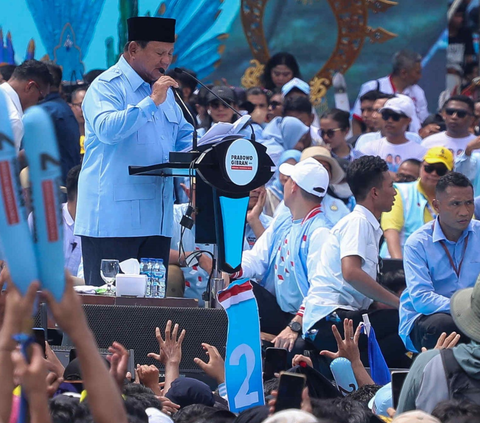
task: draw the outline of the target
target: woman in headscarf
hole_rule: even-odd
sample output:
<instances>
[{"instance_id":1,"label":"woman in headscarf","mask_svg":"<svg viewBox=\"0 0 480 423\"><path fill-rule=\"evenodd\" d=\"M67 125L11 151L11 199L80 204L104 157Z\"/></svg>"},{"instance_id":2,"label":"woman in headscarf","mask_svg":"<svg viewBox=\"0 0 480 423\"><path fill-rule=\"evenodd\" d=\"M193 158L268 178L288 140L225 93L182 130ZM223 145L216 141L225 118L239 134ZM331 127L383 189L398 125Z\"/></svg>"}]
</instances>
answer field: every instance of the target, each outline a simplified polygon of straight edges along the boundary
<instances>
[{"instance_id":1,"label":"woman in headscarf","mask_svg":"<svg viewBox=\"0 0 480 423\"><path fill-rule=\"evenodd\" d=\"M297 150L286 150L280 157L274 177L273 182L266 189L266 200L264 208L264 213L269 216L273 216L276 209L283 199L284 195L284 185L288 178L288 177L280 173L279 170L280 164L287 163L294 165L300 160L301 152Z\"/></svg>"},{"instance_id":2,"label":"woman in headscarf","mask_svg":"<svg viewBox=\"0 0 480 423\"><path fill-rule=\"evenodd\" d=\"M267 147L267 153L270 157L276 166L279 165L279 159L282 153L287 150L295 149L300 151L309 146L311 142L309 127L304 124L297 118L288 116L289 117L276 117L267 125L263 131L263 139L258 141Z\"/></svg>"}]
</instances>

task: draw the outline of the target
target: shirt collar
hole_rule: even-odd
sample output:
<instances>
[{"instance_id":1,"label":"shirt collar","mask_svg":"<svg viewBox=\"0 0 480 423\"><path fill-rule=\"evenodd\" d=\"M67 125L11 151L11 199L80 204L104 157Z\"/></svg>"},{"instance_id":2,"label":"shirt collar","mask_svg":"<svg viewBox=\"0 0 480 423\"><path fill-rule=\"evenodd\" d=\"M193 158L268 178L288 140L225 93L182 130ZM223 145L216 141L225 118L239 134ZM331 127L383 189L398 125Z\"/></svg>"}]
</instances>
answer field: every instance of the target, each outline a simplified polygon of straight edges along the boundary
<instances>
[{"instance_id":1,"label":"shirt collar","mask_svg":"<svg viewBox=\"0 0 480 423\"><path fill-rule=\"evenodd\" d=\"M130 84L133 90L136 91L143 83L150 87L150 85L143 80L138 74L130 65L126 60L122 54L117 64L119 68L126 77Z\"/></svg>"},{"instance_id":2,"label":"shirt collar","mask_svg":"<svg viewBox=\"0 0 480 423\"><path fill-rule=\"evenodd\" d=\"M21 118L23 115L23 109L21 105L20 99L17 93L11 86L8 82L6 82L1 85L3 90L7 94L14 104Z\"/></svg>"},{"instance_id":3,"label":"shirt collar","mask_svg":"<svg viewBox=\"0 0 480 423\"><path fill-rule=\"evenodd\" d=\"M439 218L438 216L432 224L433 226L433 231L432 236L433 242L445 241L450 243L454 243L452 241L448 240L444 234L440 224L439 223ZM458 240L457 243L463 241L464 238L471 232L473 232L473 225L472 221L471 221Z\"/></svg>"},{"instance_id":4,"label":"shirt collar","mask_svg":"<svg viewBox=\"0 0 480 423\"><path fill-rule=\"evenodd\" d=\"M365 216L368 222L372 225L375 230L378 230L380 227L380 223L373 214L372 212L365 207L359 204L357 204L354 209L356 211Z\"/></svg>"},{"instance_id":5,"label":"shirt collar","mask_svg":"<svg viewBox=\"0 0 480 423\"><path fill-rule=\"evenodd\" d=\"M64 203L62 209L63 207L63 216L67 225L68 226L70 227L74 225L74 221L69 212L68 207L68 203Z\"/></svg>"}]
</instances>

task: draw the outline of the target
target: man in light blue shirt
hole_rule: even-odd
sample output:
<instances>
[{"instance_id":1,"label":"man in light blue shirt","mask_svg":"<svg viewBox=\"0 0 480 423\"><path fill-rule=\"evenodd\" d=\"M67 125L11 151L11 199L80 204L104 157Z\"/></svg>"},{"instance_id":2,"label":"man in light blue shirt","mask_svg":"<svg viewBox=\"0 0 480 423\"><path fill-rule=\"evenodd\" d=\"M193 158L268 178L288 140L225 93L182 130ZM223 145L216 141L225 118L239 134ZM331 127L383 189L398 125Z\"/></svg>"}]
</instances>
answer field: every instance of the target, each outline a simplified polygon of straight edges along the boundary
<instances>
[{"instance_id":1,"label":"man in light blue shirt","mask_svg":"<svg viewBox=\"0 0 480 423\"><path fill-rule=\"evenodd\" d=\"M128 40L123 55L117 63L94 80L87 92L82 107L85 120L85 153L79 181L77 217L75 224L75 233L82 236L82 246L86 284L101 285L100 272L100 260L104 258L123 260L130 258L161 258L168 264L173 215L173 179L148 176L129 176L128 165L145 166L168 162L170 151L178 151L188 147L191 141L193 128L184 118L181 110L175 101L171 87L178 88L178 82L163 74L172 61L175 36L175 19L136 17L128 20Z\"/></svg>"},{"instance_id":2,"label":"man in light blue shirt","mask_svg":"<svg viewBox=\"0 0 480 423\"><path fill-rule=\"evenodd\" d=\"M480 272L480 222L473 220L474 206L473 186L467 178L456 171L439 178L433 205L438 215L435 221L429 222L412 234L405 245L404 263L407 287L400 299L400 318L399 333L407 348L412 351L421 351L422 346L430 349L434 347L438 338L442 332L458 331L450 314L450 299L455 292L461 289L473 287Z\"/></svg>"}]
</instances>

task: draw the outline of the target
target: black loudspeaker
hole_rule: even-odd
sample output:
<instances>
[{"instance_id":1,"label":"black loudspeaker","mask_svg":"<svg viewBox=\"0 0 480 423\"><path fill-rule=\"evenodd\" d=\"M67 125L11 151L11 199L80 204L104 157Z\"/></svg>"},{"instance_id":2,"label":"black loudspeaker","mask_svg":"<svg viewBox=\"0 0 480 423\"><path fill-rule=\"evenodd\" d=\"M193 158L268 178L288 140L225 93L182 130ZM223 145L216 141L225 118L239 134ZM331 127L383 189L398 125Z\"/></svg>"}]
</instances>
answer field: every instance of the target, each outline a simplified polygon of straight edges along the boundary
<instances>
[{"instance_id":1,"label":"black loudspeaker","mask_svg":"<svg viewBox=\"0 0 480 423\"><path fill-rule=\"evenodd\" d=\"M193 360L196 356L208 362L208 358L200 343L206 343L216 346L223 358L225 354L227 329L227 316L223 309L184 308L170 307L116 306L102 305L83 305L90 326L96 338L99 348L107 348L115 341L119 342L128 349L133 349L135 353L135 364L154 364L162 370L163 366L153 359L147 357L148 352L159 353L159 347L155 335L155 327L159 327L164 338L166 322L171 319L173 324L179 323L179 333L182 329L186 329L186 335L182 345L182 360L180 366L181 373L191 376L203 373Z\"/></svg>"}]
</instances>

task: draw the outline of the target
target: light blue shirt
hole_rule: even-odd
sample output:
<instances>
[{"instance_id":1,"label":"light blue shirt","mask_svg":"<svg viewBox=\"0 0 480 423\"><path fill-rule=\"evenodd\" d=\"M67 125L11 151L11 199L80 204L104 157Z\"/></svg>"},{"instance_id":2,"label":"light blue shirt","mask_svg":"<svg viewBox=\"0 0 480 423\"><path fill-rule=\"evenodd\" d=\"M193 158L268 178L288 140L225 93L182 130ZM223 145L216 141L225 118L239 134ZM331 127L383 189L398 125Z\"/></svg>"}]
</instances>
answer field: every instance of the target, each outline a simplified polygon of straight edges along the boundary
<instances>
[{"instance_id":1,"label":"light blue shirt","mask_svg":"<svg viewBox=\"0 0 480 423\"><path fill-rule=\"evenodd\" d=\"M469 157L463 152L455 158L455 171L459 172L465 175L472 183L474 188L474 192L476 196L480 196L480 151L474 151Z\"/></svg>"},{"instance_id":2,"label":"light blue shirt","mask_svg":"<svg viewBox=\"0 0 480 423\"><path fill-rule=\"evenodd\" d=\"M172 232L174 191L172 178L148 176L129 176L128 165L147 166L167 162L171 151L180 151L191 143L193 128L184 118L181 110L175 101L172 91L168 90L166 100L157 107L151 98L151 86L138 75L122 56L117 63L94 80L87 92L82 107L85 120L85 153L79 180L75 234L93 237L171 236Z\"/></svg>"},{"instance_id":3,"label":"light blue shirt","mask_svg":"<svg viewBox=\"0 0 480 423\"><path fill-rule=\"evenodd\" d=\"M422 315L430 315L436 313L450 313L450 299L455 292L463 288L473 287L480 272L480 222L473 220L457 242L447 240L437 218L434 225L431 221L412 234L406 242L404 250L404 264L407 287L400 298L400 317L399 334L408 349L412 351L416 351L410 338L410 333L417 318ZM458 268L463 258L460 277L457 276L440 241L444 242L457 268ZM468 246L464 255L463 252L467 236L468 234Z\"/></svg>"}]
</instances>

